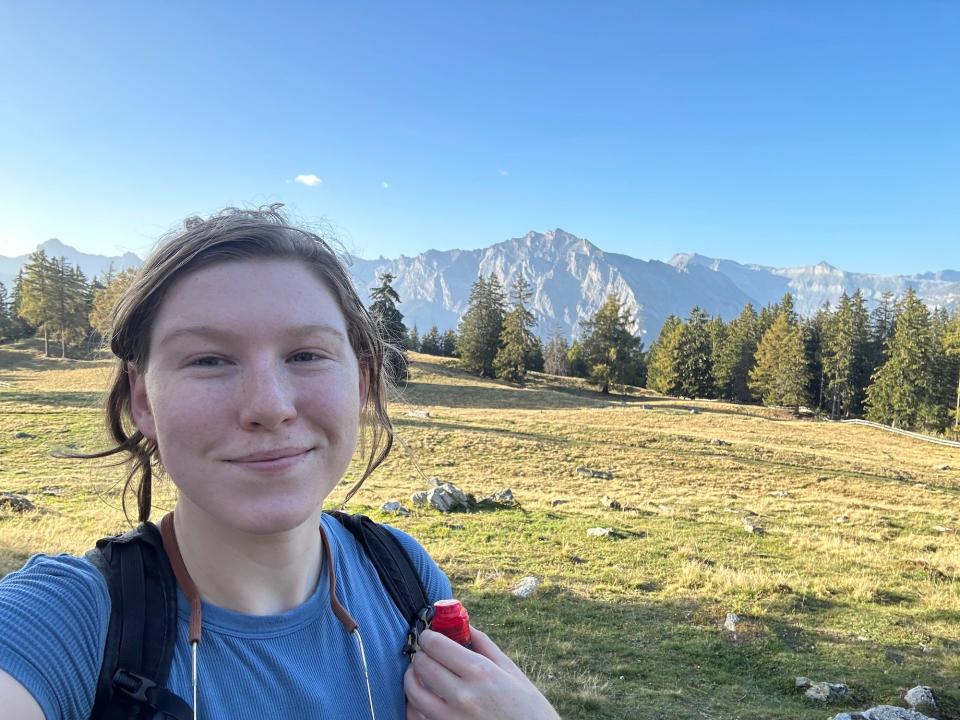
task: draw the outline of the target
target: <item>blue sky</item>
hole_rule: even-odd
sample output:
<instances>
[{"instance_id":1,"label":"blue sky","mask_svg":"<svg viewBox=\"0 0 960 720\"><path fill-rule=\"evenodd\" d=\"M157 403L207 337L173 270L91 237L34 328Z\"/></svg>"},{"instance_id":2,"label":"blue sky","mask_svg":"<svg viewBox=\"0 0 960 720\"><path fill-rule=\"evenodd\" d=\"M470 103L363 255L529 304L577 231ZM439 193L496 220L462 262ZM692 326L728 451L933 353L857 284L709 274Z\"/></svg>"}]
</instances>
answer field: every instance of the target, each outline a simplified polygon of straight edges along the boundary
<instances>
[{"instance_id":1,"label":"blue sky","mask_svg":"<svg viewBox=\"0 0 960 720\"><path fill-rule=\"evenodd\" d=\"M774 265L811 264L823 259L847 270L898 274L960 266L960 2L941 0L795 2L663 0L659 2L301 3L85 2L6 0L0 12L0 255L20 254L53 236L90 253L144 252L160 234L191 214L206 214L228 204L286 203L301 219L326 221L350 251L365 257L411 255L430 248L476 247L559 226L609 251L665 260L678 251ZM294 178L312 175L320 180L308 187Z\"/></svg>"}]
</instances>

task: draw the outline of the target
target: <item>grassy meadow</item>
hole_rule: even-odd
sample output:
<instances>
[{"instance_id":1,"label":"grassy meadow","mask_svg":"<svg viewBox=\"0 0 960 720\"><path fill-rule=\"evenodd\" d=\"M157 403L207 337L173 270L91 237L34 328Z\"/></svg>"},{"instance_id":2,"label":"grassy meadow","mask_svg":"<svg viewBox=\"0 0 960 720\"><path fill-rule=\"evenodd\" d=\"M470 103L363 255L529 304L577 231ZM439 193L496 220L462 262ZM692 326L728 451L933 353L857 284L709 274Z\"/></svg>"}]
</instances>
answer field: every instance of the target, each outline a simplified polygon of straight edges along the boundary
<instances>
[{"instance_id":1,"label":"grassy meadow","mask_svg":"<svg viewBox=\"0 0 960 720\"><path fill-rule=\"evenodd\" d=\"M687 718L715 720L825 719L838 711L899 702L904 690L916 684L932 685L946 704L945 718L960 718L960 451L862 427L795 419L778 410L640 394L605 397L576 381L536 375L525 388L465 376L450 360L414 355L411 381L392 404L398 437L392 456L347 507L409 531L422 542L449 576L475 621L514 656L568 720ZM100 405L110 371L109 362L43 359L34 343L0 346L0 491L26 494L39 509L20 515L0 508L0 576L36 552L82 552L99 537L127 527L119 506L123 470L100 461L60 460L50 453L64 449L90 451L106 447ZM480 497L509 486L519 502L518 508L442 515L431 509L414 509L410 517L387 516L378 506L428 487L433 476ZM850 685L851 698L833 706L811 704L793 686L798 675ZM544 580L534 596L520 600L509 592L527 574ZM155 519L174 502L166 482L155 491ZM357 477L356 465L331 499L333 506ZM735 635L722 627L728 611L742 617ZM578 466L611 472L613 479L585 477ZM588 527L613 527L611 537L587 537ZM601 506L604 494L620 502L621 511ZM744 517L765 532L746 532Z\"/></svg>"}]
</instances>

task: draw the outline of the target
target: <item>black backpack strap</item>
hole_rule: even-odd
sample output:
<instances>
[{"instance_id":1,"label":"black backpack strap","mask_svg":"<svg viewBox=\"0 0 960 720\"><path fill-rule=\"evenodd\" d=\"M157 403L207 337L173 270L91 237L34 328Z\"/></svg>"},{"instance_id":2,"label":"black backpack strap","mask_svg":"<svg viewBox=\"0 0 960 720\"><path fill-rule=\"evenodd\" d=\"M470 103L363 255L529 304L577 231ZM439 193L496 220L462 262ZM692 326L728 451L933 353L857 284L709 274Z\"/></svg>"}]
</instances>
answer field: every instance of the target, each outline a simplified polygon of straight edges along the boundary
<instances>
[{"instance_id":1,"label":"black backpack strap","mask_svg":"<svg viewBox=\"0 0 960 720\"><path fill-rule=\"evenodd\" d=\"M111 611L103 660L97 684L91 720L112 720L168 718L175 720L190 720L194 713L186 702L165 688L172 660L177 628L177 606L176 581L164 551L159 530L152 523L144 523L125 534L100 540L86 556L105 578L110 593Z\"/></svg>"},{"instance_id":2,"label":"black backpack strap","mask_svg":"<svg viewBox=\"0 0 960 720\"><path fill-rule=\"evenodd\" d=\"M404 654L411 654L418 646L419 634L428 626L433 614L433 610L420 576L409 555L394 534L368 517L360 514L352 515L338 511L329 513L335 518L355 537L373 564L384 587L409 626L408 636Z\"/></svg>"}]
</instances>

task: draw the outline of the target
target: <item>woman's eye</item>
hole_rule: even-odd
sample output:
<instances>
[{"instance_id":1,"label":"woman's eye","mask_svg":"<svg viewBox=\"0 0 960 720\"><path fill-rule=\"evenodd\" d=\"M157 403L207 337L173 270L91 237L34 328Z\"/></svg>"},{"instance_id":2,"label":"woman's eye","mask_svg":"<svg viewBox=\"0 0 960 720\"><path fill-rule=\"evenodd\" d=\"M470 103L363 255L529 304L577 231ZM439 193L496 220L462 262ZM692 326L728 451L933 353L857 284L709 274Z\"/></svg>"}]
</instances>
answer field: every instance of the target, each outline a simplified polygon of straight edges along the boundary
<instances>
[{"instance_id":1,"label":"woman's eye","mask_svg":"<svg viewBox=\"0 0 960 720\"><path fill-rule=\"evenodd\" d=\"M222 358L211 356L205 356L192 361L191 365L202 367L216 367L222 364L223 362Z\"/></svg>"},{"instance_id":2,"label":"woman's eye","mask_svg":"<svg viewBox=\"0 0 960 720\"><path fill-rule=\"evenodd\" d=\"M314 352L308 351L299 351L290 356L290 360L293 362L309 362L323 359L324 357Z\"/></svg>"}]
</instances>

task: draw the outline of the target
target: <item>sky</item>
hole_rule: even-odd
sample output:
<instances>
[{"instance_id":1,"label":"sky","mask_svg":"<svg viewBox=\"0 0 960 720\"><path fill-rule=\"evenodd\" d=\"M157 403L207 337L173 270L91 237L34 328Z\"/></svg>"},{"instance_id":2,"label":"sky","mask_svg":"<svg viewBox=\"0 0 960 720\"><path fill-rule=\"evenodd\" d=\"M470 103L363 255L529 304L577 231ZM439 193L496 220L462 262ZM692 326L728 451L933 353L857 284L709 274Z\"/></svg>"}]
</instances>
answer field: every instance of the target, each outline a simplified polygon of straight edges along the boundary
<instances>
[{"instance_id":1,"label":"sky","mask_svg":"<svg viewBox=\"0 0 960 720\"><path fill-rule=\"evenodd\" d=\"M955 0L867 0L863 1L677 0L614 2L247 2L0 0L0 255L19 255L54 236L84 252L114 255L130 250L143 256L157 238L190 215L206 215L223 207L284 203L296 218L334 232L349 252L366 258L411 256L428 249L476 248L558 226L609 251L661 261L680 251L782 267L826 261L845 270L895 274L960 267L960 3Z\"/></svg>"}]
</instances>

